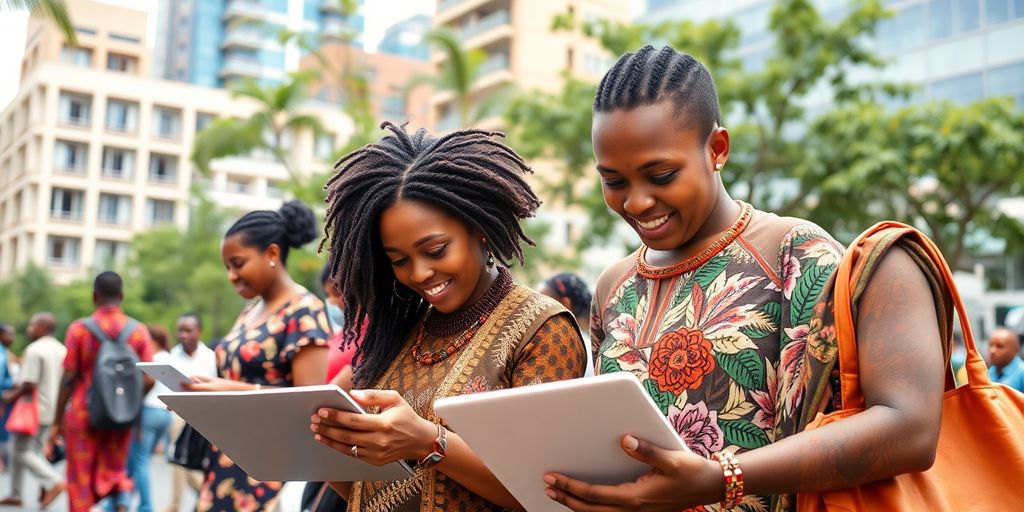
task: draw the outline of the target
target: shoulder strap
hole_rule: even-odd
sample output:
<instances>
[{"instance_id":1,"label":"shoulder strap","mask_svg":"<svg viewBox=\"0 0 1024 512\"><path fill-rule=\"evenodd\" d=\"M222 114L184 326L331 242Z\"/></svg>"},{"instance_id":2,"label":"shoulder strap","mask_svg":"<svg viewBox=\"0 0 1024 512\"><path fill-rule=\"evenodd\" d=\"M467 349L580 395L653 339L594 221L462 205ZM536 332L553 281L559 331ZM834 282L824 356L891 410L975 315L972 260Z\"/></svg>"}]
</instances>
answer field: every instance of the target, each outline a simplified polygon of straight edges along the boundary
<instances>
[{"instance_id":1,"label":"shoulder strap","mask_svg":"<svg viewBox=\"0 0 1024 512\"><path fill-rule=\"evenodd\" d=\"M135 330L138 323L135 319L129 317L123 326L119 336L116 343L123 344L128 344L128 341Z\"/></svg>"},{"instance_id":2,"label":"shoulder strap","mask_svg":"<svg viewBox=\"0 0 1024 512\"><path fill-rule=\"evenodd\" d=\"M843 409L863 408L865 404L859 378L859 366L855 320L855 309L875 267L886 251L898 243L906 248L925 274L932 288L946 363L946 390L954 389L949 357L952 329L952 316L954 308L959 317L967 355L967 370L971 387L989 385L989 379L984 362L976 346L970 324L961 298L952 277L952 273L939 250L930 239L918 230L902 223L888 221L877 224L860 235L851 245L836 271L834 314L838 342L842 404Z\"/></svg>"},{"instance_id":3,"label":"shoulder strap","mask_svg":"<svg viewBox=\"0 0 1024 512\"><path fill-rule=\"evenodd\" d=\"M103 343L112 341L103 330L99 326L92 316L81 319L82 325L98 340Z\"/></svg>"}]
</instances>

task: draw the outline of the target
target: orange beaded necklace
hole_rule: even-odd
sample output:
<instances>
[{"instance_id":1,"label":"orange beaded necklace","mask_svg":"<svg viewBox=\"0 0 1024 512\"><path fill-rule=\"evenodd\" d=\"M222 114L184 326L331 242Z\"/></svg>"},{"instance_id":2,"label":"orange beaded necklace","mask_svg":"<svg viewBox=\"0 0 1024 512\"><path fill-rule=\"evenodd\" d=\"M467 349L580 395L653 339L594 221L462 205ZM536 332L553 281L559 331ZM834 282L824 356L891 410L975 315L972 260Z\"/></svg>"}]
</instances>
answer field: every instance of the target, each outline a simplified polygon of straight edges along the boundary
<instances>
[{"instance_id":1,"label":"orange beaded necklace","mask_svg":"<svg viewBox=\"0 0 1024 512\"><path fill-rule=\"evenodd\" d=\"M741 213L735 222L717 239L713 243L697 254L679 263L666 267L654 267L646 263L647 246L642 246L636 255L636 267L639 274L644 277L652 279L659 279L676 276L695 269L704 264L730 244L739 236L749 223L752 216L753 209L751 205L741 201L736 201L741 207Z\"/></svg>"}]
</instances>

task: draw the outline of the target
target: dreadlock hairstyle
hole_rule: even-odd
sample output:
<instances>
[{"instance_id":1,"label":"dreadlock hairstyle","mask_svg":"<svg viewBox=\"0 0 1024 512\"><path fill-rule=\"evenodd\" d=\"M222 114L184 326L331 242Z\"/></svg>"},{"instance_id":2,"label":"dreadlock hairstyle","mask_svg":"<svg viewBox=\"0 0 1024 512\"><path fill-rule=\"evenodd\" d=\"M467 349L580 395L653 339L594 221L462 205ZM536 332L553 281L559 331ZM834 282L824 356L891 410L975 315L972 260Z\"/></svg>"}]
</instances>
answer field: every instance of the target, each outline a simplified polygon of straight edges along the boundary
<instances>
[{"instance_id":1,"label":"dreadlock hairstyle","mask_svg":"<svg viewBox=\"0 0 1024 512\"><path fill-rule=\"evenodd\" d=\"M396 281L390 262L382 248L378 224L381 214L400 199L414 200L441 209L484 235L495 258L507 266L513 260L524 261L522 243L534 245L518 221L532 216L541 203L523 177L532 171L521 157L494 137L502 133L471 129L460 130L435 138L422 129L410 135L404 127L385 122L380 127L390 132L378 142L370 144L343 157L334 165L337 172L327 183L326 237L320 245L329 247L331 276L342 292L346 304L358 306L345 308L345 325L361 325L368 319L369 323L355 356L357 362L354 378L358 385L372 385L397 356L405 340L428 306L421 296Z\"/></svg>"},{"instance_id":2,"label":"dreadlock hairstyle","mask_svg":"<svg viewBox=\"0 0 1024 512\"><path fill-rule=\"evenodd\" d=\"M231 226L225 234L225 238L237 234L241 234L243 243L247 246L255 247L262 251L272 244L277 244L279 248L281 264L286 266L289 247L299 247L318 238L315 215L310 208L300 201L293 200L284 203L279 211L261 210L248 212Z\"/></svg>"},{"instance_id":3,"label":"dreadlock hairstyle","mask_svg":"<svg viewBox=\"0 0 1024 512\"><path fill-rule=\"evenodd\" d=\"M566 298L570 301L571 311L576 318L584 318L588 315L592 299L592 294L585 282L576 274L570 272L566 272L555 275L544 282L545 284L558 295L557 299Z\"/></svg>"},{"instance_id":4,"label":"dreadlock hairstyle","mask_svg":"<svg viewBox=\"0 0 1024 512\"><path fill-rule=\"evenodd\" d=\"M670 100L674 107L674 115L679 129L698 129L700 133L709 134L715 126L721 124L719 106L716 89L709 70L692 56L667 46L658 51L649 44L634 52L625 53L603 77L598 87L593 106L593 112L609 112L620 109L626 110Z\"/></svg>"}]
</instances>

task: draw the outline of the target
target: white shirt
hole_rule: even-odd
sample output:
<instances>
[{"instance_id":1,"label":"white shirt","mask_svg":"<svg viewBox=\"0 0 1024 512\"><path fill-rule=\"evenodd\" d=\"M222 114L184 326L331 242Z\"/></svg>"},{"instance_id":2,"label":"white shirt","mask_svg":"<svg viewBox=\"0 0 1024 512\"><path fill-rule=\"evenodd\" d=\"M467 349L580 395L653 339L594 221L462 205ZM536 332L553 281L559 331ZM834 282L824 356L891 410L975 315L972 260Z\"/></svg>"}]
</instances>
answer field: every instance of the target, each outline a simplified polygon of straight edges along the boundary
<instances>
[{"instance_id":1,"label":"white shirt","mask_svg":"<svg viewBox=\"0 0 1024 512\"><path fill-rule=\"evenodd\" d=\"M39 410L39 421L41 425L51 425L54 420L60 385L63 375L63 363L66 352L65 346L59 341L51 336L43 336L27 346L24 353L24 368L21 376L24 382L30 382L36 384Z\"/></svg>"},{"instance_id":2,"label":"white shirt","mask_svg":"<svg viewBox=\"0 0 1024 512\"><path fill-rule=\"evenodd\" d=\"M188 377L195 376L203 376L215 379L218 375L215 352L204 343L201 340L194 352L190 357L185 351L183 347L180 343L172 348L170 353L172 360L171 364Z\"/></svg>"},{"instance_id":3,"label":"white shirt","mask_svg":"<svg viewBox=\"0 0 1024 512\"><path fill-rule=\"evenodd\" d=\"M168 408L163 402L157 398L158 395L171 393L173 391L158 381L156 381L154 385L146 395L144 399L144 406L162 409ZM166 351L161 350L153 355L152 362L166 364L173 364L170 354Z\"/></svg>"}]
</instances>

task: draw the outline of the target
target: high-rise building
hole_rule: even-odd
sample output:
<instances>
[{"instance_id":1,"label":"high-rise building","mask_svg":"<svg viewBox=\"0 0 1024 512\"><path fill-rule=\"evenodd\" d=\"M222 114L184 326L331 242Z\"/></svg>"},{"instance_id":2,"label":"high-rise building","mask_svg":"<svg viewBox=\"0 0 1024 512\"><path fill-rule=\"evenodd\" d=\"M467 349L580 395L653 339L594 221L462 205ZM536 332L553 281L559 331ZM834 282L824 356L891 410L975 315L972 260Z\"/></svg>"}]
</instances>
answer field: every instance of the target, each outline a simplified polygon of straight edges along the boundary
<instances>
[{"instance_id":1,"label":"high-rise building","mask_svg":"<svg viewBox=\"0 0 1024 512\"><path fill-rule=\"evenodd\" d=\"M429 46L424 43L424 36L431 27L431 20L429 16L423 15L416 15L396 23L387 29L377 48L378 52L391 54L424 61L429 60Z\"/></svg>"},{"instance_id":2,"label":"high-rise building","mask_svg":"<svg viewBox=\"0 0 1024 512\"><path fill-rule=\"evenodd\" d=\"M228 91L148 77L149 55L146 38L146 12L88 0L65 0L73 18L80 46L70 47L52 23L30 16L19 92L0 114L0 279L31 262L44 266L57 282L67 282L124 258L133 235L159 225L188 226L192 184L199 182L210 198L222 207L242 209L278 208L291 178L283 165L261 152L213 161L210 175L198 176L189 159L196 133L217 117L249 118L259 108L254 102L233 98ZM335 108L310 107L304 112L318 116L329 132L316 139L308 132L286 134L292 167L306 172L329 169L332 153L351 134L351 121Z\"/></svg>"},{"instance_id":3,"label":"high-rise building","mask_svg":"<svg viewBox=\"0 0 1024 512\"><path fill-rule=\"evenodd\" d=\"M328 44L320 48L320 55L328 65L326 71L322 61L317 56L309 55L303 59L300 69L310 68L320 70L320 76L310 87L311 96L321 101L343 105L346 101L343 79L350 78L351 70L359 69L366 79L367 93L371 102L373 114L378 123L385 120L399 123L409 121L413 127L429 127L429 108L430 88L425 84L407 91L407 86L416 76L430 74L433 70L428 62L382 52L368 53L356 48L339 44Z\"/></svg>"},{"instance_id":4,"label":"high-rise building","mask_svg":"<svg viewBox=\"0 0 1024 512\"><path fill-rule=\"evenodd\" d=\"M279 36L283 31L302 35L314 46L321 41L342 40L360 48L363 43L364 17L361 11L365 0L359 0L357 12L347 17L343 15L341 0L159 0L155 48L158 67L154 70L155 76L211 87L222 87L240 78L251 78L264 82L279 82L291 71L297 70L304 51L294 39L282 45Z\"/></svg>"},{"instance_id":5,"label":"high-rise building","mask_svg":"<svg viewBox=\"0 0 1024 512\"><path fill-rule=\"evenodd\" d=\"M554 92L561 89L565 72L579 78L598 80L613 61L597 40L585 36L579 31L552 31L552 21L558 15L570 13L580 20L602 19L629 21L629 0L439 0L433 25L453 30L462 41L466 50L479 49L486 53L486 57L471 91L471 101L474 106L483 104L485 99L495 92L512 85L524 91L535 90ZM446 131L458 127L461 122L454 92L438 91L431 97L437 130ZM431 62L439 68L444 64L445 54L435 51ZM500 127L500 119L490 119L480 124L486 128Z\"/></svg>"}]
</instances>

